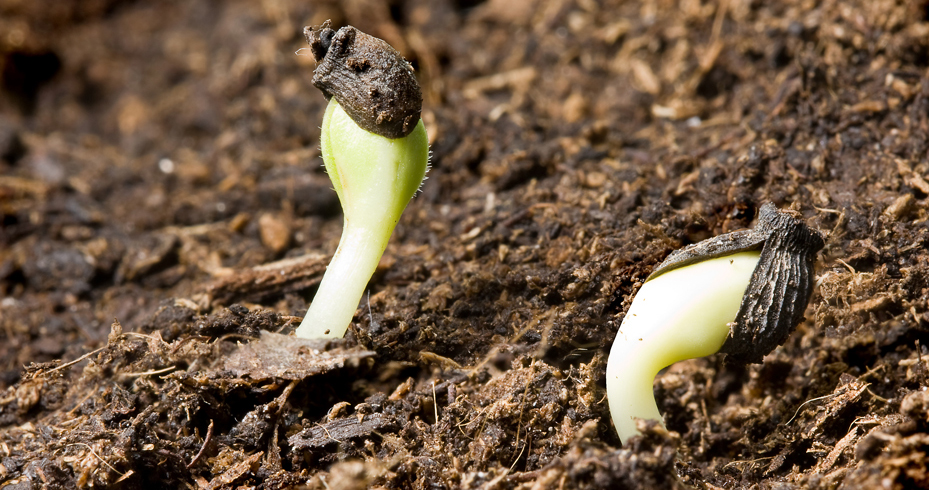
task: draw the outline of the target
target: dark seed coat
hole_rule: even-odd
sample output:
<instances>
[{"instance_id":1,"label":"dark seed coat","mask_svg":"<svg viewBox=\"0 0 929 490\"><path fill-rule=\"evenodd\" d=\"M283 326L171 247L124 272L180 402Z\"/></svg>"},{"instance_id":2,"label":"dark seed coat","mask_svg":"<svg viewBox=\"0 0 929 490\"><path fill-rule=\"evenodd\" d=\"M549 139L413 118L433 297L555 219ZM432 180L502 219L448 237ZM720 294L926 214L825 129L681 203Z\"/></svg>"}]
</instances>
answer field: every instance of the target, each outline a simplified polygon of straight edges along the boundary
<instances>
[{"instance_id":1,"label":"dark seed coat","mask_svg":"<svg viewBox=\"0 0 929 490\"><path fill-rule=\"evenodd\" d=\"M674 252L649 276L648 280L675 269L701 261L745 251L761 249L761 255L742 300L734 325L730 330L730 334L720 351L727 354L727 362L739 364L761 362L763 357L785 341L802 319L813 289L813 266L817 252L823 248L825 242L821 234L787 212L777 210L771 202L761 206L755 228L721 235L686 247Z\"/></svg>"},{"instance_id":2,"label":"dark seed coat","mask_svg":"<svg viewBox=\"0 0 929 490\"><path fill-rule=\"evenodd\" d=\"M420 118L422 103L421 90L411 67L401 54L384 41L364 33L351 26L345 26L336 31L330 28L330 24L327 20L322 26L304 27L305 37L318 64L314 72L313 84L323 92L327 99L334 97L358 126L370 132L392 139L404 137L412 132Z\"/></svg>"}]
</instances>

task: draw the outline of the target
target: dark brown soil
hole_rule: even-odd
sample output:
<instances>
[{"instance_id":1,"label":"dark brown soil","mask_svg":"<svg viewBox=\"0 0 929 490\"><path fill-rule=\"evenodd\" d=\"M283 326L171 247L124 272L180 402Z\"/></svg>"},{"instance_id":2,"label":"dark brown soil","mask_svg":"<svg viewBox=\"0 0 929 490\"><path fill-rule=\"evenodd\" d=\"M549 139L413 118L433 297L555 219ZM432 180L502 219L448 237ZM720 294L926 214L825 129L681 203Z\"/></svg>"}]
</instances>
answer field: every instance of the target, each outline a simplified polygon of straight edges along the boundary
<instances>
[{"instance_id":1,"label":"dark brown soil","mask_svg":"<svg viewBox=\"0 0 929 490\"><path fill-rule=\"evenodd\" d=\"M187 2L0 0L0 488L446 488L929 488L929 181L929 3L925 0L786 1L728 0L390 0ZM748 225L765 201L798 211L828 238L816 266L816 290L801 327L761 364L734 368L718 356L676 364L657 377L655 388L670 434L655 427L622 447L611 425L603 386L607 351L636 289L657 263L678 247ZM342 231L340 211L317 150L325 97L311 85L313 57L294 53L305 46L302 29L330 18L335 27L349 24L389 42L414 64L422 85L433 159L429 178L404 215L345 342L307 343L260 332L289 332L300 320Z\"/></svg>"}]
</instances>

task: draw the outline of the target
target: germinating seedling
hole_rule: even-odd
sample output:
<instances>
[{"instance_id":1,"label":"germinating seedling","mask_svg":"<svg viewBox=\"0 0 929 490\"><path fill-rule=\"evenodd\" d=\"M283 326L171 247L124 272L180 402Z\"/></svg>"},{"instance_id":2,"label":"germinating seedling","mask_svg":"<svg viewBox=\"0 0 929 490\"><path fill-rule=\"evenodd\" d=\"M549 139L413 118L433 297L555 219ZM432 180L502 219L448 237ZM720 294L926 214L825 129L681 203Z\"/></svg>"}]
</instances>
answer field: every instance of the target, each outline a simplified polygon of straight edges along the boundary
<instances>
[{"instance_id":1,"label":"germinating seedling","mask_svg":"<svg viewBox=\"0 0 929 490\"><path fill-rule=\"evenodd\" d=\"M607 393L612 419L622 441L637 434L636 419L663 421L653 394L653 381L659 370L681 360L705 356L720 352L726 353L729 361L739 363L760 362L765 355L782 343L801 320L813 287L812 265L816 254L824 245L822 236L786 212L777 211L771 203L761 206L756 228L722 235L687 247L672 254L656 269L639 290L623 321L612 346L607 366Z\"/></svg>"},{"instance_id":2,"label":"germinating seedling","mask_svg":"<svg viewBox=\"0 0 929 490\"><path fill-rule=\"evenodd\" d=\"M344 336L369 281L406 206L423 181L428 165L428 140L420 115L422 96L410 67L397 52L383 41L348 27L333 32L327 21L322 27L304 30L318 64L313 81L330 100L323 119L321 138L321 148L325 166L343 208L343 231L338 248L327 269L309 309L295 335L305 338L339 338Z\"/></svg>"}]
</instances>

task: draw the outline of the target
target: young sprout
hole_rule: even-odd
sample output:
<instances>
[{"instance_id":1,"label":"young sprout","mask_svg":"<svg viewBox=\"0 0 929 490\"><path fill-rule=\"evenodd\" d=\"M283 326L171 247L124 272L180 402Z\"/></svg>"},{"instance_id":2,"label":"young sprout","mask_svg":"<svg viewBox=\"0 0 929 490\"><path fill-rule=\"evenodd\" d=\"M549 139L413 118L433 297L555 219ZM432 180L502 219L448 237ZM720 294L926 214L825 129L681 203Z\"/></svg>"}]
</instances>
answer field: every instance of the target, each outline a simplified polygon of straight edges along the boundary
<instances>
[{"instance_id":1,"label":"young sprout","mask_svg":"<svg viewBox=\"0 0 929 490\"><path fill-rule=\"evenodd\" d=\"M607 395L612 418L621 440L625 441L637 434L636 419L650 419L662 422L652 388L653 381L659 370L681 360L706 356L718 352L727 353L727 361L738 363L760 362L765 355L782 343L801 320L813 288L813 264L816 253L825 245L822 236L788 213L776 210L772 203L761 206L755 228L714 237L672 253L649 277L637 293L623 321L612 346L607 366Z\"/></svg>"},{"instance_id":2,"label":"young sprout","mask_svg":"<svg viewBox=\"0 0 929 490\"><path fill-rule=\"evenodd\" d=\"M334 32L327 23L304 31L318 64L312 81L330 101L323 118L321 146L325 166L343 208L343 231L337 250L328 267L307 313L296 333L299 338L341 338L348 328L369 280L373 274L401 214L423 181L428 165L428 140L420 115L422 99L421 92L410 67L400 54L383 41L363 33L349 26Z\"/></svg>"}]
</instances>

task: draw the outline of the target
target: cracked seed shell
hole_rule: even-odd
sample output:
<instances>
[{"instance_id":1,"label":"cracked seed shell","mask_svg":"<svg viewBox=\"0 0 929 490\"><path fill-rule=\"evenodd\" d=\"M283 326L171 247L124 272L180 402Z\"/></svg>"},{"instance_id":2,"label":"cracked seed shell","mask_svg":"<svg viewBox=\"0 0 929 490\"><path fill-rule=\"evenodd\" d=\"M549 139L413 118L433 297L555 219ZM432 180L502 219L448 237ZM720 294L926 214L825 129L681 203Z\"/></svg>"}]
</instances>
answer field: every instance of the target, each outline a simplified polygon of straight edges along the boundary
<instances>
[{"instance_id":1,"label":"cracked seed shell","mask_svg":"<svg viewBox=\"0 0 929 490\"><path fill-rule=\"evenodd\" d=\"M334 97L356 124L367 131L392 139L404 137L411 133L420 119L422 104L422 93L411 67L401 54L384 41L364 33L351 26L345 26L336 31L331 28L328 20L320 26L304 27L304 34L317 63L312 82L329 99Z\"/></svg>"},{"instance_id":2,"label":"cracked seed shell","mask_svg":"<svg viewBox=\"0 0 929 490\"><path fill-rule=\"evenodd\" d=\"M761 362L764 356L783 343L800 322L813 290L813 266L817 252L826 244L821 233L806 226L804 222L786 211L778 211L772 203L765 203L760 209L755 228L722 235L699 242L674 252L656 268L647 281L671 270L702 261L750 250L761 250L760 258L742 300L736 319L720 352L727 354L727 362L738 364Z\"/></svg>"}]
</instances>

